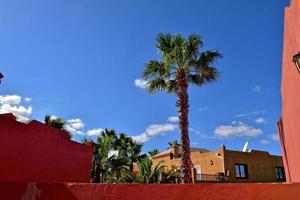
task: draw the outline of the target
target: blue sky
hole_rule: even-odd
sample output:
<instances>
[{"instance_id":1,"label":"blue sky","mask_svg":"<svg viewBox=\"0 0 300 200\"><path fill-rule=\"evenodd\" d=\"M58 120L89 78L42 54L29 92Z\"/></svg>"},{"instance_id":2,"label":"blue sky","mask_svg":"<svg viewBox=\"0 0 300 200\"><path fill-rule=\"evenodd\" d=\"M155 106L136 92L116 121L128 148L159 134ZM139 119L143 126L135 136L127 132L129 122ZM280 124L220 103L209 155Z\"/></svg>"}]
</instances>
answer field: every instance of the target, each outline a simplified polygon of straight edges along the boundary
<instances>
[{"instance_id":1,"label":"blue sky","mask_svg":"<svg viewBox=\"0 0 300 200\"><path fill-rule=\"evenodd\" d=\"M106 1L81 1L77 0L67 1L35 1L0 1L0 70L5 76L0 93L0 112L14 111L23 120L35 118L41 121L46 114L62 117L67 120L76 140L89 135L94 135L104 128L113 128L117 131L145 140L144 152L153 148L166 149L168 141L179 139L179 132L172 116L176 116L175 96L162 93L150 95L138 84L145 63L150 60L160 58L154 43L157 33L181 33L185 35L196 33L202 36L204 41L204 49L218 49L225 57L217 62L217 66L221 73L220 81L201 88L190 87L190 132L191 146L208 148L212 150L217 149L224 143L228 149L242 149L244 142L249 140L249 148L267 150L274 154L280 154L280 148L275 136L277 132L276 123L280 115L281 108L280 87L283 26L283 10L289 0L227 0L195 0L181 1L165 0L141 1L137 0L119 1L114 0Z\"/></svg>"}]
</instances>

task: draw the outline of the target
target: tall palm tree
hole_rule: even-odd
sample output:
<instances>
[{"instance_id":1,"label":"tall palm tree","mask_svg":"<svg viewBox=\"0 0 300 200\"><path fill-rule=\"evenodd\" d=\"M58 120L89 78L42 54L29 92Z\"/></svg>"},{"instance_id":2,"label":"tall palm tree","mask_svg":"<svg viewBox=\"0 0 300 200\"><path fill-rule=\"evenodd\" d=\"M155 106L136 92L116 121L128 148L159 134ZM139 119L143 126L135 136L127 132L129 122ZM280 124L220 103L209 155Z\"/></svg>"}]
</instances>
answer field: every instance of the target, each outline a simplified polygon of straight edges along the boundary
<instances>
[{"instance_id":1,"label":"tall palm tree","mask_svg":"<svg viewBox=\"0 0 300 200\"><path fill-rule=\"evenodd\" d=\"M143 73L143 78L148 81L147 88L150 93L153 93L159 91L165 91L168 93L175 93L177 96L177 101L176 105L178 109L179 125L180 130L183 155L182 160L183 165L184 181L186 183L192 183L192 171L191 169L192 165L190 157L190 148L188 130L189 123L188 118L189 106L188 89L189 85L203 86L205 84L209 82L214 81L218 78L218 71L213 65L217 58L221 57L221 54L217 51L199 51L203 44L201 37L194 34L190 35L186 38L180 34L175 35L167 34L159 34L157 38L157 47L162 57L160 60L152 60L145 65L145 69Z\"/></svg>"},{"instance_id":2,"label":"tall palm tree","mask_svg":"<svg viewBox=\"0 0 300 200\"><path fill-rule=\"evenodd\" d=\"M54 117L50 115L46 115L44 119L44 123L49 126L56 128L64 132L65 133L71 138L71 134L70 133L66 128L67 122L64 120L63 119Z\"/></svg>"}]
</instances>

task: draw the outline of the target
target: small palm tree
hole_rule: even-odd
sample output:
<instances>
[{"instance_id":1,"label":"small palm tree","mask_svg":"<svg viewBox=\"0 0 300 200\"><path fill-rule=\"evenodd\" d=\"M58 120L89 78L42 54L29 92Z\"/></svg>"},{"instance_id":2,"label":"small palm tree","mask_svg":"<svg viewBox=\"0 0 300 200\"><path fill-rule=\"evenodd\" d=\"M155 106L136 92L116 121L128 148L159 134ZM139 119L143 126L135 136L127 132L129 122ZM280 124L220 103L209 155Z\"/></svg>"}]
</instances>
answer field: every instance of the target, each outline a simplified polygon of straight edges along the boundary
<instances>
[{"instance_id":1,"label":"small palm tree","mask_svg":"<svg viewBox=\"0 0 300 200\"><path fill-rule=\"evenodd\" d=\"M152 160L148 159L144 159L143 161L138 163L138 165L139 171L137 175L137 179L139 183L147 183L145 184L152 183L159 183L163 172L164 172L164 168L163 161L160 161L157 165L153 167L152 164Z\"/></svg>"},{"instance_id":2,"label":"small palm tree","mask_svg":"<svg viewBox=\"0 0 300 200\"><path fill-rule=\"evenodd\" d=\"M170 142L168 142L169 147L178 146L182 145L180 144L181 143L177 141L179 140L174 140Z\"/></svg>"},{"instance_id":3,"label":"small palm tree","mask_svg":"<svg viewBox=\"0 0 300 200\"><path fill-rule=\"evenodd\" d=\"M46 115L44 119L44 123L49 126L56 128L64 132L65 133L71 138L71 134L70 133L66 128L67 122L60 118L58 118L48 115Z\"/></svg>"},{"instance_id":4,"label":"small palm tree","mask_svg":"<svg viewBox=\"0 0 300 200\"><path fill-rule=\"evenodd\" d=\"M209 82L214 81L218 78L218 72L213 63L222 55L217 51L205 51L201 52L200 49L203 44L201 37L195 34L189 35L187 39L180 34L175 35L167 34L159 34L157 38L157 47L162 56L161 60L152 60L146 64L143 74L143 78L148 81L147 88L150 93L153 93L159 91L165 91L168 93L175 93L177 96L177 102L180 133L181 133L181 140L183 155L182 159L184 178L185 183L192 183L192 165L190 157L190 148L188 130L189 124L188 117L189 107L188 88L190 85L201 86Z\"/></svg>"},{"instance_id":5,"label":"small palm tree","mask_svg":"<svg viewBox=\"0 0 300 200\"><path fill-rule=\"evenodd\" d=\"M175 167L172 167L171 169L163 173L161 183L179 183L182 176L181 171Z\"/></svg>"},{"instance_id":6,"label":"small palm tree","mask_svg":"<svg viewBox=\"0 0 300 200\"><path fill-rule=\"evenodd\" d=\"M148 154L151 156L149 157L153 157L153 156L158 154L161 152L156 148L155 148L150 151L148 151Z\"/></svg>"},{"instance_id":7,"label":"small palm tree","mask_svg":"<svg viewBox=\"0 0 300 200\"><path fill-rule=\"evenodd\" d=\"M111 174L112 176L112 172L111 167L117 168L115 166L116 163L112 163L115 157L114 155L112 156L109 155L110 153L113 149L115 139L117 138L116 133L114 130L110 130L106 129L100 133L101 137L98 137L95 143L94 144L93 161L92 176L92 181L95 182L106 182L112 179Z\"/></svg>"}]
</instances>

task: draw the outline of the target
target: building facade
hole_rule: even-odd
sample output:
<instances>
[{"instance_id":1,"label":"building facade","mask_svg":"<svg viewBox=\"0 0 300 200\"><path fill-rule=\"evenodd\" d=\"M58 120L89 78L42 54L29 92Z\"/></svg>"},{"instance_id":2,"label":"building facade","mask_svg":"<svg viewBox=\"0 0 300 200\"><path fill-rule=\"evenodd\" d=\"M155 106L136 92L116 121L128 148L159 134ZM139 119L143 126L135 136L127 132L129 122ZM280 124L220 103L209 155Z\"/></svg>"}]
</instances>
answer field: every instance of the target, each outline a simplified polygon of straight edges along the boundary
<instances>
[{"instance_id":1,"label":"building facade","mask_svg":"<svg viewBox=\"0 0 300 200\"><path fill-rule=\"evenodd\" d=\"M293 57L298 54L300 50L300 36L299 32L300 22L300 0L291 0L290 6L285 8L284 31L284 40L283 51L282 72L281 91L282 99L282 109L281 118L278 123L279 133L279 137L281 145L287 181L290 182L300 182L300 147L299 143L300 139L300 103L299 105L300 97L300 72Z\"/></svg>"},{"instance_id":2,"label":"building facade","mask_svg":"<svg viewBox=\"0 0 300 200\"><path fill-rule=\"evenodd\" d=\"M267 152L263 151L253 150L249 152L244 152L231 150L227 150L223 145L219 150L213 151L208 151L207 149L195 148L191 148L191 158L193 165L193 178L194 182L281 182L285 181L285 177L282 159L281 156L277 156L271 155ZM162 159L167 169L175 168L180 169L181 164L182 154L180 151L180 146L173 146L173 147L152 157L153 161L153 166L157 165Z\"/></svg>"}]
</instances>

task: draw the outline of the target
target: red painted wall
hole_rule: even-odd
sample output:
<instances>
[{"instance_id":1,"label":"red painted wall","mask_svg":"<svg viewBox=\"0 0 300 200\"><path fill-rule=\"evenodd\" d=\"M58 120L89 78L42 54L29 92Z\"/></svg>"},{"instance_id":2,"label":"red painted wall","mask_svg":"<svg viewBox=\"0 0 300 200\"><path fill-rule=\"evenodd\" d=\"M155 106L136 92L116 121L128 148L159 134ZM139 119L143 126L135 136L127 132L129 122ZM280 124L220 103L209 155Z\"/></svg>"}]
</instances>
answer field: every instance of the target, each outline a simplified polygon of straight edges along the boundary
<instances>
[{"instance_id":1,"label":"red painted wall","mask_svg":"<svg viewBox=\"0 0 300 200\"><path fill-rule=\"evenodd\" d=\"M206 184L184 185L150 184L147 185L143 184L136 185L132 184L81 184L55 183L23 183L9 182L11 183L0 182L0 193L1 199L10 200L54 200L134 200L211 200L294 200L299 199L300 193L300 183L294 184Z\"/></svg>"},{"instance_id":2,"label":"red painted wall","mask_svg":"<svg viewBox=\"0 0 300 200\"><path fill-rule=\"evenodd\" d=\"M93 148L92 144L88 145L84 145L70 140L64 133L57 129L48 126L40 122L33 120L26 124L15 121L13 115L0 115L0 181L31 181L54 182L89 182L92 163L92 158Z\"/></svg>"},{"instance_id":3,"label":"red painted wall","mask_svg":"<svg viewBox=\"0 0 300 200\"><path fill-rule=\"evenodd\" d=\"M281 87L282 101L282 121L279 122L279 126L280 138L283 154L284 163L286 172L287 181L296 182L300 182L300 112L300 74L292 61L293 55L300 51L300 0L291 0L290 6L285 9L284 30L284 45L283 52L282 75L282 83Z\"/></svg>"}]
</instances>

